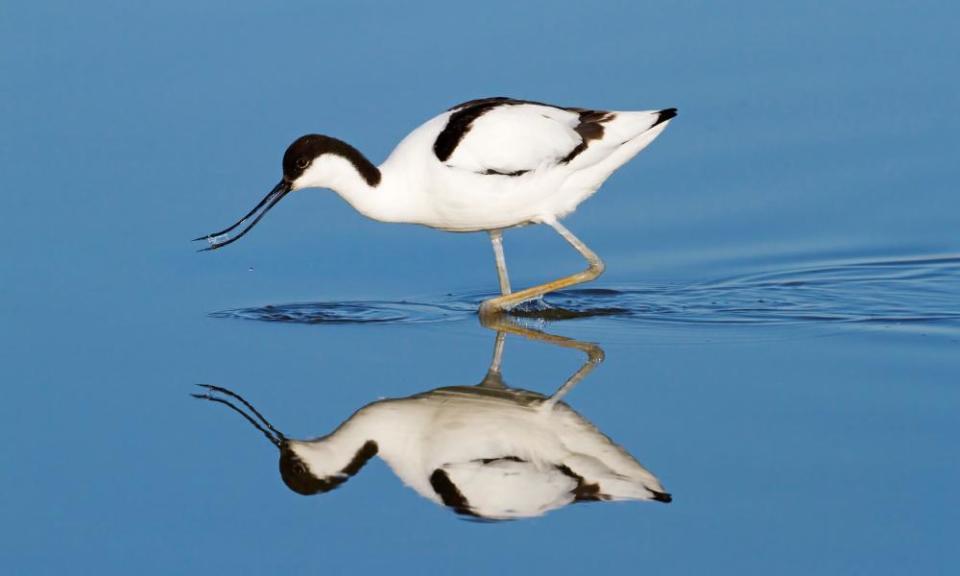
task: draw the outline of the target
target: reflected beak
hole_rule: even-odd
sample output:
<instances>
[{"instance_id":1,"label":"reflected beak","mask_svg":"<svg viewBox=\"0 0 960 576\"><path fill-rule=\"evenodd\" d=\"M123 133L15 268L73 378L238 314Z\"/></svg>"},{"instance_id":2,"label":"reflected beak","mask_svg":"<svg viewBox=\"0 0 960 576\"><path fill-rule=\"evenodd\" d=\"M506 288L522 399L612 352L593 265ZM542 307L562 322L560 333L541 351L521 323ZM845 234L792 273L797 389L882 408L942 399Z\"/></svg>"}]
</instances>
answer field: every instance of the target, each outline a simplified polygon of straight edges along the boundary
<instances>
[{"instance_id":1,"label":"reflected beak","mask_svg":"<svg viewBox=\"0 0 960 576\"><path fill-rule=\"evenodd\" d=\"M291 191L292 183L284 179L279 182L250 212L233 225L223 230L194 239L194 241L206 240L210 245L200 251L208 251L217 249L232 243L243 236L252 229L269 210ZM230 232L243 224L256 214L252 222L235 236L231 237Z\"/></svg>"},{"instance_id":2,"label":"reflected beak","mask_svg":"<svg viewBox=\"0 0 960 576\"><path fill-rule=\"evenodd\" d=\"M279 449L284 450L288 443L286 436L275 428L256 408L240 395L228 389L218 386L206 384L196 384L207 392L199 393L191 393L193 397L222 404L241 415ZM252 416L232 402L230 398L238 401L252 413ZM228 397L223 399L220 395Z\"/></svg>"}]
</instances>

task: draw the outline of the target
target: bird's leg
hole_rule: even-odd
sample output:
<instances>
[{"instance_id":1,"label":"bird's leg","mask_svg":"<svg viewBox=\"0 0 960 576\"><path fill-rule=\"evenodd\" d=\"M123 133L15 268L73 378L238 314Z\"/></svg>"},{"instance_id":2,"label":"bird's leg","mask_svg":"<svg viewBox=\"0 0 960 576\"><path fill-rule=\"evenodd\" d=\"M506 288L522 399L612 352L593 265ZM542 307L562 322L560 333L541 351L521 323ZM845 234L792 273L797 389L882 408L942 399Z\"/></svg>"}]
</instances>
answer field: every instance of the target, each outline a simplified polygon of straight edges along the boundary
<instances>
[{"instance_id":1,"label":"bird's leg","mask_svg":"<svg viewBox=\"0 0 960 576\"><path fill-rule=\"evenodd\" d=\"M577 349L585 353L587 357L582 366L566 380L564 384L553 394L543 402L542 407L546 410L550 410L564 397L598 365L604 361L605 354L602 348L594 343L581 341L561 336L550 334L518 324L513 318L503 313L481 316L481 324L497 331L497 341L495 347L494 357L490 370L481 386L491 386L487 383L495 369L499 383L500 367L500 356L502 352L503 339L506 333L516 334L532 340L545 342L567 348Z\"/></svg>"},{"instance_id":2,"label":"bird's leg","mask_svg":"<svg viewBox=\"0 0 960 576\"><path fill-rule=\"evenodd\" d=\"M588 266L586 270L550 282L535 286L487 300L482 303L480 309L481 316L507 311L522 303L539 297L547 293L592 280L601 275L604 270L604 265L600 258L581 241L555 219L543 221L553 228L588 261ZM494 245L496 250L496 241Z\"/></svg>"},{"instance_id":3,"label":"bird's leg","mask_svg":"<svg viewBox=\"0 0 960 576\"><path fill-rule=\"evenodd\" d=\"M490 388L504 388L507 386L503 383L501 371L502 358L506 333L503 331L497 331L496 336L493 355L490 366L484 378L478 386Z\"/></svg>"},{"instance_id":4,"label":"bird's leg","mask_svg":"<svg viewBox=\"0 0 960 576\"><path fill-rule=\"evenodd\" d=\"M543 403L543 409L550 410L599 364L603 361L604 357L603 350L597 346L590 343L583 343L588 345L587 349L582 347L589 357L580 368L572 375L571 375L561 387Z\"/></svg>"},{"instance_id":5,"label":"bird's leg","mask_svg":"<svg viewBox=\"0 0 960 576\"><path fill-rule=\"evenodd\" d=\"M489 371L499 373L501 372L502 358L506 333L502 331L498 331L496 335L494 351Z\"/></svg>"},{"instance_id":6,"label":"bird's leg","mask_svg":"<svg viewBox=\"0 0 960 576\"><path fill-rule=\"evenodd\" d=\"M494 251L500 287L501 295L507 295L511 293L511 289L505 259L502 242L502 230L494 230L489 232Z\"/></svg>"}]
</instances>

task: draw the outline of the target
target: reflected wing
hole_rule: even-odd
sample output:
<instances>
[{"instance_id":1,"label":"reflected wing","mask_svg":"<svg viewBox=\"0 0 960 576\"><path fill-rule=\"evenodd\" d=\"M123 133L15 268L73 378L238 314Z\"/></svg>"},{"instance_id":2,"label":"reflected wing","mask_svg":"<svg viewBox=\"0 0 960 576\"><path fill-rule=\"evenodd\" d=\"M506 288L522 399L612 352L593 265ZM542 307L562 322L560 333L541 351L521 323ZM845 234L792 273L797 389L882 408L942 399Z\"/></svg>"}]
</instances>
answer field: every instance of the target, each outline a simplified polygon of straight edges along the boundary
<instances>
[{"instance_id":1,"label":"reflected wing","mask_svg":"<svg viewBox=\"0 0 960 576\"><path fill-rule=\"evenodd\" d=\"M491 519L503 519L538 516L548 511L565 505L574 500L576 481L554 467L541 467L519 459L499 459L489 462L477 461L449 464L435 470L431 476L431 484L443 503L461 514Z\"/></svg>"}]
</instances>

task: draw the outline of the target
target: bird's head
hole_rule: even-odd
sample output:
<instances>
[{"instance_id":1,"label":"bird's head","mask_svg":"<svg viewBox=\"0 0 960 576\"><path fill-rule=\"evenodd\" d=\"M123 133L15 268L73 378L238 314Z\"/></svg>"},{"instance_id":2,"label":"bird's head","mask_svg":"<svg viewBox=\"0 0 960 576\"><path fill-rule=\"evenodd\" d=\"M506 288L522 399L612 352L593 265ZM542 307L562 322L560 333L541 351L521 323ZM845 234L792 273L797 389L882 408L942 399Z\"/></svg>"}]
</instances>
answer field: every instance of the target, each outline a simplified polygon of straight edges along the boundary
<instances>
[{"instance_id":1,"label":"bird's head","mask_svg":"<svg viewBox=\"0 0 960 576\"><path fill-rule=\"evenodd\" d=\"M358 450L351 452L343 452L329 445L322 440L305 442L287 440L281 444L279 466L282 479L289 489L303 495L309 495L331 491L350 479L378 450L375 442L367 441Z\"/></svg>"},{"instance_id":2,"label":"bird's head","mask_svg":"<svg viewBox=\"0 0 960 576\"><path fill-rule=\"evenodd\" d=\"M251 404L238 394L225 388L204 384L205 393L192 393L193 397L223 404L242 416L268 439L280 451L279 468L281 477L288 488L301 495L311 495L330 491L342 484L359 471L378 451L377 444L372 441L365 442L357 449L348 451L329 442L330 437L308 441L291 440L279 431Z\"/></svg>"},{"instance_id":3,"label":"bird's head","mask_svg":"<svg viewBox=\"0 0 960 576\"><path fill-rule=\"evenodd\" d=\"M249 212L233 225L221 231L205 235L195 239L207 241L210 245L203 250L213 250L228 245L242 237L254 227L267 212L289 193L306 188L339 188L347 178L356 178L357 173L371 188L380 182L380 172L359 151L339 139L319 134L309 134L296 139L285 151L282 164L283 176L279 183ZM234 236L229 233L252 218L251 223Z\"/></svg>"}]
</instances>

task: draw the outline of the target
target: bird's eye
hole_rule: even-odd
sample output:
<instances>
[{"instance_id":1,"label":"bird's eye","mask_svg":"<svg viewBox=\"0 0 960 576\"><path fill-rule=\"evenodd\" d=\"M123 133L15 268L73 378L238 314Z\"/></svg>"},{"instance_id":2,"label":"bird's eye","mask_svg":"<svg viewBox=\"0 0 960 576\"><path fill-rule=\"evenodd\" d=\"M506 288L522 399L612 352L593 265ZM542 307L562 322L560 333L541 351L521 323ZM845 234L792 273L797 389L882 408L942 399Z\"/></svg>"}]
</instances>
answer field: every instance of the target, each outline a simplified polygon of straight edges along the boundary
<instances>
[{"instance_id":1,"label":"bird's eye","mask_svg":"<svg viewBox=\"0 0 960 576\"><path fill-rule=\"evenodd\" d=\"M304 157L303 157L296 159L296 166L301 169L303 169L307 167L309 163L308 159Z\"/></svg>"}]
</instances>

